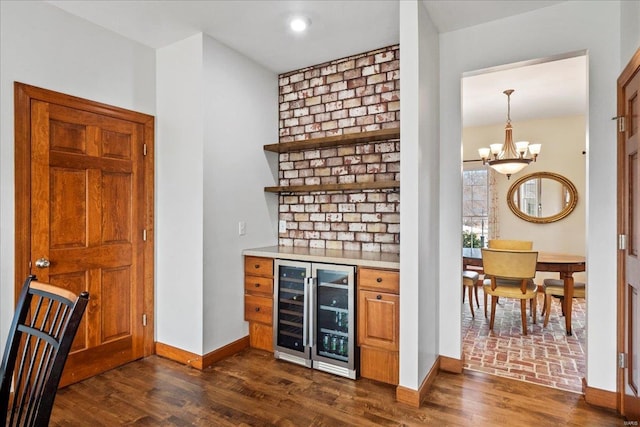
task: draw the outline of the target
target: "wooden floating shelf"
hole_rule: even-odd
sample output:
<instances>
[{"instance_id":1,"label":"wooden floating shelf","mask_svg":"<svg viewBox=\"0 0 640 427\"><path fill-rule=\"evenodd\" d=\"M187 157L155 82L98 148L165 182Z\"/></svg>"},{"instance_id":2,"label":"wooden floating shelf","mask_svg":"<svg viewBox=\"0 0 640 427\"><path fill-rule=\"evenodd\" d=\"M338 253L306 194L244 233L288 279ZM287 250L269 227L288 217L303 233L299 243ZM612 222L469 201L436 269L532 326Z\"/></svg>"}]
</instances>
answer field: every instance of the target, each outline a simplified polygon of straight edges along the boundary
<instances>
[{"instance_id":1,"label":"wooden floating shelf","mask_svg":"<svg viewBox=\"0 0 640 427\"><path fill-rule=\"evenodd\" d=\"M355 183L331 184L307 185L281 186L264 187L264 192L277 193L306 192L331 191L362 190L391 189L400 189L400 181L375 181L377 182Z\"/></svg>"},{"instance_id":2,"label":"wooden floating shelf","mask_svg":"<svg viewBox=\"0 0 640 427\"><path fill-rule=\"evenodd\" d=\"M319 138L281 143L264 145L264 150L279 153L284 153L348 145L396 139L400 137L400 128L386 129L348 134Z\"/></svg>"}]
</instances>

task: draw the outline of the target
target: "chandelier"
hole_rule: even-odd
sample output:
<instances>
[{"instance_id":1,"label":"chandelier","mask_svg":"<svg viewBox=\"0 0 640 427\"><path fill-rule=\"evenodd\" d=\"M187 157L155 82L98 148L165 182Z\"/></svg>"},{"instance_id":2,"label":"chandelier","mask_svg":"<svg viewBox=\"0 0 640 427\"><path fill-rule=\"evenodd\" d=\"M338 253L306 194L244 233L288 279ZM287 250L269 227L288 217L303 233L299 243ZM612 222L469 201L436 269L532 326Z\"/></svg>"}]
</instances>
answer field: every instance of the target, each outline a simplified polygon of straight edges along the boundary
<instances>
[{"instance_id":1,"label":"chandelier","mask_svg":"<svg viewBox=\"0 0 640 427\"><path fill-rule=\"evenodd\" d=\"M488 165L498 172L506 175L508 180L512 174L517 173L526 167L532 160L536 161L538 155L541 149L541 144L530 144L526 141L513 142L511 121L510 118L510 97L514 90L509 88L503 92L507 97L508 101L507 120L505 128L505 139L504 144L491 144L489 148L480 148L478 151L483 163ZM532 158L526 158L527 150L530 154ZM491 154L494 158L489 158Z\"/></svg>"}]
</instances>

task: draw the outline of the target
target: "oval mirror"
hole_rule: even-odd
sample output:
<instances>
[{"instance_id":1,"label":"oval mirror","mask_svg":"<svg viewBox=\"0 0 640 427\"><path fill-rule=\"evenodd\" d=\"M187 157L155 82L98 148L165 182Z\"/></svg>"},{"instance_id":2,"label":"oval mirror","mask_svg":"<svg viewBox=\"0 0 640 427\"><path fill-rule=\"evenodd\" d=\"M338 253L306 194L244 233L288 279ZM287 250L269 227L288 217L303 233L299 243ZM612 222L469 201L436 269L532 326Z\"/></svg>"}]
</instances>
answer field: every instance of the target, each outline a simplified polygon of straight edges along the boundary
<instances>
[{"instance_id":1,"label":"oval mirror","mask_svg":"<svg viewBox=\"0 0 640 427\"><path fill-rule=\"evenodd\" d=\"M560 220L570 214L576 208L578 197L577 190L573 183L561 175L550 172L536 172L522 177L513 183L509 189L507 196L507 203L512 212L523 220L536 223L548 223Z\"/></svg>"}]
</instances>

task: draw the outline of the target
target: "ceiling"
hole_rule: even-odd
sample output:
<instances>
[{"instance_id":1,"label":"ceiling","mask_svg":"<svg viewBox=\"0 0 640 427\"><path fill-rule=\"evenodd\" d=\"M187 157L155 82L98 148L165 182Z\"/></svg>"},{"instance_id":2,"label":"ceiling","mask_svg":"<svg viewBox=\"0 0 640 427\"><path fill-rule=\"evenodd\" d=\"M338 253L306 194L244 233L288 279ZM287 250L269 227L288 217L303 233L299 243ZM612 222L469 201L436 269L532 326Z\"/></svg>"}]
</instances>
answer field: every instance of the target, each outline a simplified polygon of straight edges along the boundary
<instances>
[{"instance_id":1,"label":"ceiling","mask_svg":"<svg viewBox=\"0 0 640 427\"><path fill-rule=\"evenodd\" d=\"M48 3L151 48L160 48L202 32L250 58L273 72L282 73L394 44L399 42L399 0L293 0L192 1L114 0L101 1L52 0ZM553 102L558 106L570 106L569 98L575 97L573 104L580 103L580 95L572 94L568 87L560 88L545 80L533 81L530 73L526 76L528 87L523 86L515 73L507 79L506 71L490 85L490 77L478 78L478 88L473 89L473 83L465 84L465 94L477 92L473 97L484 105L465 107L464 124L504 121L506 102L502 93L507 80L517 91L512 98L512 119L534 105L534 100L528 93L544 99L542 92L548 90L553 99L563 98L563 102ZM421 0L432 20L440 32L451 31L534 10L562 2L558 1L545 1ZM312 21L306 34L295 34L287 28L288 19L295 15L304 15ZM501 112L499 120L486 114L492 109ZM519 111L516 105L518 99L528 101ZM557 72L566 75L566 71L554 67ZM538 76L545 70L539 68L534 74ZM548 111L548 105L537 110Z\"/></svg>"},{"instance_id":2,"label":"ceiling","mask_svg":"<svg viewBox=\"0 0 640 427\"><path fill-rule=\"evenodd\" d=\"M487 70L480 70L462 78L463 127L505 123L507 116L507 97L503 92L508 89L514 90L511 96L511 119L515 127L518 121L585 114L587 109L587 63L586 56L581 55L568 58L552 58L542 61L530 61L524 64L514 64Z\"/></svg>"}]
</instances>

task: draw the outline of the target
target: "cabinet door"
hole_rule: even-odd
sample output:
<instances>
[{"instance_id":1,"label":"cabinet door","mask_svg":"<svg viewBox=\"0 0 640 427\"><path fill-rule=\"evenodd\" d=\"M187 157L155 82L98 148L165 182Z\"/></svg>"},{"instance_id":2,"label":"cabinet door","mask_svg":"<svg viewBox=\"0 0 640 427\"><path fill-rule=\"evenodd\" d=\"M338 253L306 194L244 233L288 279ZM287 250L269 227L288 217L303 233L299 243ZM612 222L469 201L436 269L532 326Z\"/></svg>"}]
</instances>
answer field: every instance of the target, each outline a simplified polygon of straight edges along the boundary
<instances>
[{"instance_id":1,"label":"cabinet door","mask_svg":"<svg viewBox=\"0 0 640 427\"><path fill-rule=\"evenodd\" d=\"M398 351L399 347L399 333L398 329L399 321L399 295L363 290L358 291L359 302L358 303L359 310L358 317L358 341L360 345L372 346L381 349L392 351Z\"/></svg>"},{"instance_id":2,"label":"cabinet door","mask_svg":"<svg viewBox=\"0 0 640 427\"><path fill-rule=\"evenodd\" d=\"M253 322L249 322L249 333L250 347L265 350L273 353L273 330L272 326L263 323Z\"/></svg>"}]
</instances>

